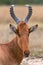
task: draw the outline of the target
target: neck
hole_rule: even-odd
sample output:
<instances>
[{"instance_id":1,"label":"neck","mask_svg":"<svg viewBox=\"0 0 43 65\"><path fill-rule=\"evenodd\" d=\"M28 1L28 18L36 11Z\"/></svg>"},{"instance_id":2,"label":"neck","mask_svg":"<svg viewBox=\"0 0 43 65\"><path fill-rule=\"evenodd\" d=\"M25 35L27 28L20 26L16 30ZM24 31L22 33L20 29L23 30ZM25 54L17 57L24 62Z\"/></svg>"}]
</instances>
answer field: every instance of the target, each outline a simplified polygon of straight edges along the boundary
<instances>
[{"instance_id":1,"label":"neck","mask_svg":"<svg viewBox=\"0 0 43 65\"><path fill-rule=\"evenodd\" d=\"M14 60L15 58L16 62L20 64L23 58L23 53L21 49L18 44L19 43L18 40L19 40L17 36L15 39L11 41L11 46L9 46L10 48L10 53Z\"/></svg>"}]
</instances>

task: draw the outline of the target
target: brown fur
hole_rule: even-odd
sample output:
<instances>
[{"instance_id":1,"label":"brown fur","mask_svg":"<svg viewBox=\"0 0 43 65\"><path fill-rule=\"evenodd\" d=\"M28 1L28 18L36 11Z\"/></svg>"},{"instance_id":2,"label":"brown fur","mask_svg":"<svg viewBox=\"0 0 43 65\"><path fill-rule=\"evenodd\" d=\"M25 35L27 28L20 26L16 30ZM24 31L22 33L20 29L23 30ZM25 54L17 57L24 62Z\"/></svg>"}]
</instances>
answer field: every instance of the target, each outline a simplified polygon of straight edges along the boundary
<instances>
[{"instance_id":1,"label":"brown fur","mask_svg":"<svg viewBox=\"0 0 43 65\"><path fill-rule=\"evenodd\" d=\"M23 58L24 51L30 52L29 51L28 41L29 43L28 38L28 36L29 32L27 24L23 22L21 22L17 27L17 29L19 33L20 34L15 36L17 37L15 38L11 41L8 43L4 44L0 44L0 65L20 65L21 62ZM19 37L19 35L20 35L20 36Z\"/></svg>"}]
</instances>

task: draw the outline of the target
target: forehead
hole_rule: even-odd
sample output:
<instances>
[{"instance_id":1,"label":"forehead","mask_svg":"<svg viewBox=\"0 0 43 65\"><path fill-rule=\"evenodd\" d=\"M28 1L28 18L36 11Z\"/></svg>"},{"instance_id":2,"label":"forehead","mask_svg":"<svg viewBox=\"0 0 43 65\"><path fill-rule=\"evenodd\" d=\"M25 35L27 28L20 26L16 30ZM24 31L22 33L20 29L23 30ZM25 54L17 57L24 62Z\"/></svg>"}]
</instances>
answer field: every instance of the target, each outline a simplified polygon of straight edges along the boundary
<instances>
[{"instance_id":1,"label":"forehead","mask_svg":"<svg viewBox=\"0 0 43 65\"><path fill-rule=\"evenodd\" d=\"M27 24L25 22L21 22L17 27L18 29L22 28L20 29L27 28L28 28Z\"/></svg>"}]
</instances>

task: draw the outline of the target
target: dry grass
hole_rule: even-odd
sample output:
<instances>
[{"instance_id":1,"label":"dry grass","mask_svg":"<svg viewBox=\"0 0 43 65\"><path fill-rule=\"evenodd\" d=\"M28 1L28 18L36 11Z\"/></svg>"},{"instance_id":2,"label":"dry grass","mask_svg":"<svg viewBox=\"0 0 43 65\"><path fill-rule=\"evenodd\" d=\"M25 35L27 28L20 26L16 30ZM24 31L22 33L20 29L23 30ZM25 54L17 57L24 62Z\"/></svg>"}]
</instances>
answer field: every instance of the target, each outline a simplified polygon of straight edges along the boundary
<instances>
[{"instance_id":1,"label":"dry grass","mask_svg":"<svg viewBox=\"0 0 43 65\"><path fill-rule=\"evenodd\" d=\"M37 23L38 23L39 27L36 31L30 34L30 49L31 53L30 56L36 56L43 57L43 6L32 6L33 10L33 13L29 21L32 21L28 23L29 25L27 26L31 26ZM13 24L14 20L11 18L9 10L11 10L9 8L11 7L8 6L0 6L0 43L4 43L9 41L14 37L14 33L10 30L9 25L11 22ZM28 11L29 10L25 7L21 6L15 6L15 11L16 15L20 17L22 19L25 17ZM15 23L14 23L15 26L17 24Z\"/></svg>"}]
</instances>

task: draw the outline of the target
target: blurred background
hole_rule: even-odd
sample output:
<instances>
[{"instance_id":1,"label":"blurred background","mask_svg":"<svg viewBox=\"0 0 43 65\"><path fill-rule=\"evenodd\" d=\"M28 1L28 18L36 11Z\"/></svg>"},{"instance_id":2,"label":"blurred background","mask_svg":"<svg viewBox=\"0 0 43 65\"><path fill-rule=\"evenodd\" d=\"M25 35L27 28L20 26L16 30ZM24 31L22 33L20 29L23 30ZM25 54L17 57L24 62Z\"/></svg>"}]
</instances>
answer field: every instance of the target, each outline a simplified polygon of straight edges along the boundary
<instances>
[{"instance_id":1,"label":"blurred background","mask_svg":"<svg viewBox=\"0 0 43 65\"><path fill-rule=\"evenodd\" d=\"M32 25L38 24L38 29L30 34L29 38L30 42L29 40L30 48L30 57L43 57L43 0L0 0L0 44L2 44L3 42L3 44L8 42L12 40L13 39L15 35L10 29L9 25L10 23L17 27L17 25L15 21L14 21L10 15L10 6L11 4L15 4L15 6L14 10L16 15L22 19L20 20L23 20L27 14L28 10L28 8L23 5L28 4L32 6L32 15L30 19L27 24L29 27L34 26Z\"/></svg>"},{"instance_id":2,"label":"blurred background","mask_svg":"<svg viewBox=\"0 0 43 65\"><path fill-rule=\"evenodd\" d=\"M4 5L2 4L7 5L14 4L19 5L30 4L42 5L43 5L43 0L0 0L0 5Z\"/></svg>"}]
</instances>

